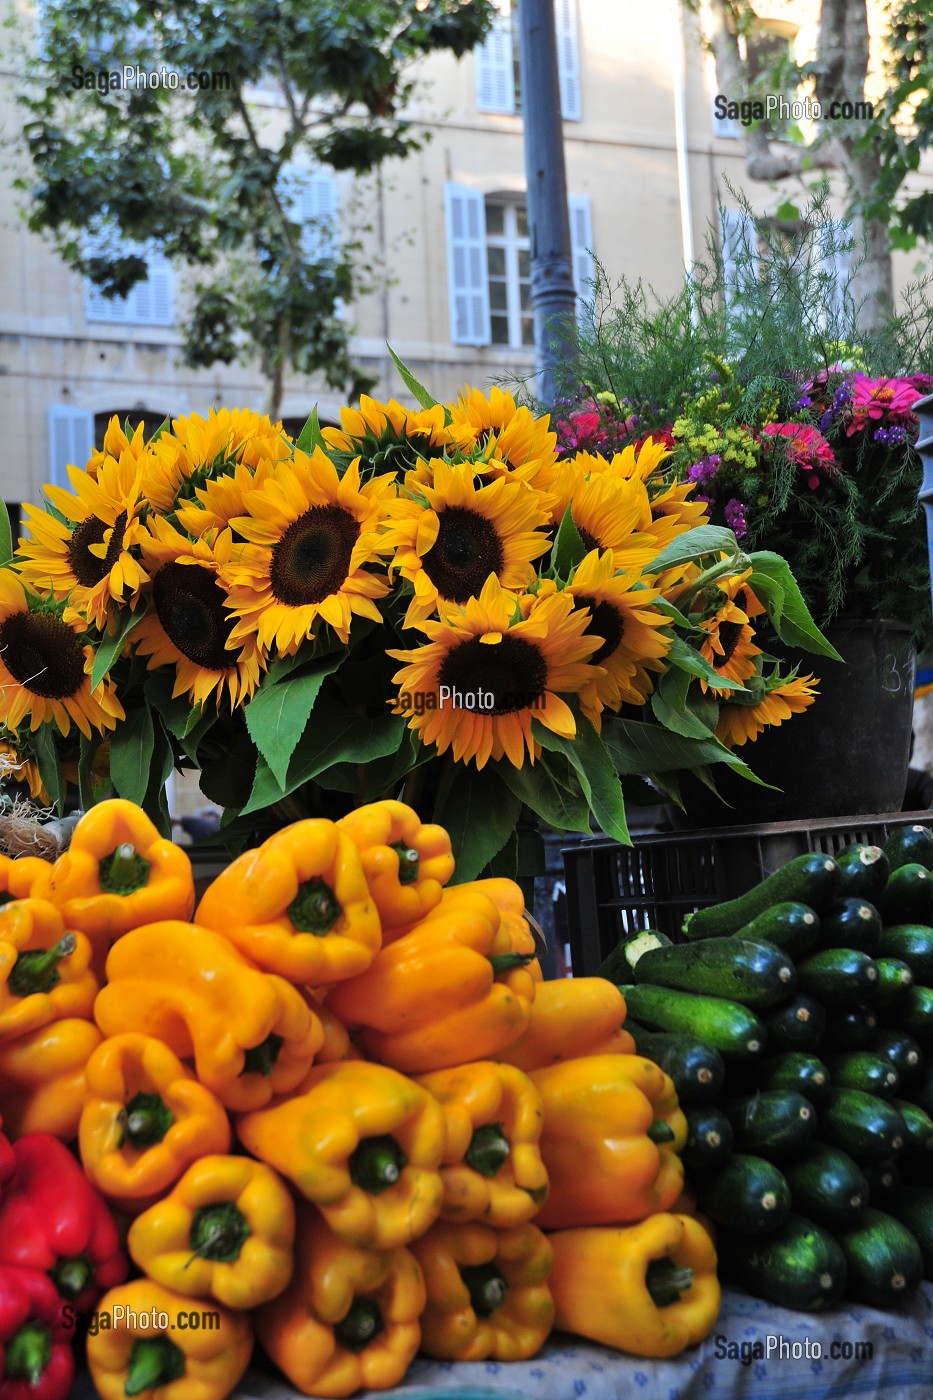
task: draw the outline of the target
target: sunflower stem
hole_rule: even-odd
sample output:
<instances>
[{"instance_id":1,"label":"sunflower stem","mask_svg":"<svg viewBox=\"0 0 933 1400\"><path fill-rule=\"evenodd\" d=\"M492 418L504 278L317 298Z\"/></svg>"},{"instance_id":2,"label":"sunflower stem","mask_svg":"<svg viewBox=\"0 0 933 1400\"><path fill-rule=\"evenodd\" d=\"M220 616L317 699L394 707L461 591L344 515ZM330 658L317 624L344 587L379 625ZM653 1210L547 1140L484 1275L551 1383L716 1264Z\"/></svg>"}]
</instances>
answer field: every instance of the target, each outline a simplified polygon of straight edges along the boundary
<instances>
[{"instance_id":1,"label":"sunflower stem","mask_svg":"<svg viewBox=\"0 0 933 1400\"><path fill-rule=\"evenodd\" d=\"M718 562L701 572L688 588L677 597L677 605L683 612L685 603L690 600L719 578L737 573L749 566L751 562L741 550Z\"/></svg>"}]
</instances>

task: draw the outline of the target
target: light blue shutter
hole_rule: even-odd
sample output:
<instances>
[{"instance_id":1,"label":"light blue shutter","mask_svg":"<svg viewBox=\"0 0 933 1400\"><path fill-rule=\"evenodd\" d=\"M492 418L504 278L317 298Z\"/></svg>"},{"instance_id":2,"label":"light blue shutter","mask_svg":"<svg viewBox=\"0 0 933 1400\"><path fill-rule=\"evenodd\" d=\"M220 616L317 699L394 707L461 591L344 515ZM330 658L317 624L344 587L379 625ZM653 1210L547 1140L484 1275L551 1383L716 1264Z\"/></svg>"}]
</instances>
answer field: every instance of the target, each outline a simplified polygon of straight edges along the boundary
<instances>
[{"instance_id":1,"label":"light blue shutter","mask_svg":"<svg viewBox=\"0 0 933 1400\"><path fill-rule=\"evenodd\" d=\"M119 325L124 324L169 326L174 324L174 271L171 263L159 249L150 249L117 238L102 236L87 239L87 250L90 254L103 249L128 254L137 252L145 258L147 269L147 279L135 285L126 298L109 298L89 280L85 280L85 316L87 321Z\"/></svg>"},{"instance_id":2,"label":"light blue shutter","mask_svg":"<svg viewBox=\"0 0 933 1400\"><path fill-rule=\"evenodd\" d=\"M483 44L474 50L477 107L479 111L510 114L515 112L515 90L513 60L513 45L510 0L499 0L497 14Z\"/></svg>"},{"instance_id":3,"label":"light blue shutter","mask_svg":"<svg viewBox=\"0 0 933 1400\"><path fill-rule=\"evenodd\" d=\"M581 92L577 9L576 0L554 0L559 82L562 118L579 121L581 117Z\"/></svg>"},{"instance_id":4,"label":"light blue shutter","mask_svg":"<svg viewBox=\"0 0 933 1400\"><path fill-rule=\"evenodd\" d=\"M735 306L744 281L757 277L759 261L757 247L757 236L754 219L742 211L721 210L722 253L726 309L730 310Z\"/></svg>"},{"instance_id":5,"label":"light blue shutter","mask_svg":"<svg viewBox=\"0 0 933 1400\"><path fill-rule=\"evenodd\" d=\"M593 290L591 284L593 275L591 206L588 195L568 197L574 287L577 298L577 315L580 320L586 315L586 301L592 300Z\"/></svg>"},{"instance_id":6,"label":"light blue shutter","mask_svg":"<svg viewBox=\"0 0 933 1400\"><path fill-rule=\"evenodd\" d=\"M852 239L849 225L843 221L829 221L817 230L819 261L829 280L825 289L829 304L825 308L827 322L836 324L841 331L846 320L846 291L851 275L851 250L845 245Z\"/></svg>"},{"instance_id":7,"label":"light blue shutter","mask_svg":"<svg viewBox=\"0 0 933 1400\"><path fill-rule=\"evenodd\" d=\"M445 187L445 203L451 340L457 344L488 345L491 339L486 246L485 209L483 197L479 192L463 185L448 182Z\"/></svg>"},{"instance_id":8,"label":"light blue shutter","mask_svg":"<svg viewBox=\"0 0 933 1400\"><path fill-rule=\"evenodd\" d=\"M49 464L48 479L51 484L72 490L67 471L67 465L74 465L83 470L91 455L94 445L94 420L92 412L67 405L51 405L48 409L49 443Z\"/></svg>"},{"instance_id":9,"label":"light blue shutter","mask_svg":"<svg viewBox=\"0 0 933 1400\"><path fill-rule=\"evenodd\" d=\"M339 227L336 177L330 172L322 170L306 170L290 165L283 172L283 186L292 218L302 225L302 248L308 261L315 262L336 258L339 251Z\"/></svg>"}]
</instances>

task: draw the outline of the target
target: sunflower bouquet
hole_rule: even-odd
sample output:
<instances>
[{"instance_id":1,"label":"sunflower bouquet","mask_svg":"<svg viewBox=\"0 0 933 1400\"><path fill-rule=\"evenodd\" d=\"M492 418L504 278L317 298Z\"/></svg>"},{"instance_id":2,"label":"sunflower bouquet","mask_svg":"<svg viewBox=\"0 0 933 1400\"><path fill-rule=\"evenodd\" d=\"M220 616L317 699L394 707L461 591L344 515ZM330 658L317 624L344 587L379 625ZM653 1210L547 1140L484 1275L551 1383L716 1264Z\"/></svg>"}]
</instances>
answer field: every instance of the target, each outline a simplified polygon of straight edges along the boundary
<instances>
[{"instance_id":1,"label":"sunflower bouquet","mask_svg":"<svg viewBox=\"0 0 933 1400\"><path fill-rule=\"evenodd\" d=\"M650 439L609 456L579 450L561 459L548 421L500 390L464 389L455 402L440 404L397 362L418 408L367 399L340 412L340 426L321 426L314 411L296 441L270 420L243 408L178 418L145 440L141 428L113 420L91 461L69 467L71 490L47 486L45 505L25 507L25 535L0 568L0 757L37 799L63 805L69 782L83 807L114 793L139 803L166 829L165 781L173 768L198 770L203 794L224 808L223 826L232 847L304 815L338 815L362 802L401 794L450 830L463 879L489 868L515 871L518 828L524 818L562 832L600 830L626 842L626 802L678 798L678 773L723 763L756 781L737 749L814 701L816 678L782 670L755 640L765 618L785 643L827 656L836 655L814 624L785 561L773 553L746 554L731 529L713 525L694 482L675 479L666 443Z\"/></svg>"}]
</instances>

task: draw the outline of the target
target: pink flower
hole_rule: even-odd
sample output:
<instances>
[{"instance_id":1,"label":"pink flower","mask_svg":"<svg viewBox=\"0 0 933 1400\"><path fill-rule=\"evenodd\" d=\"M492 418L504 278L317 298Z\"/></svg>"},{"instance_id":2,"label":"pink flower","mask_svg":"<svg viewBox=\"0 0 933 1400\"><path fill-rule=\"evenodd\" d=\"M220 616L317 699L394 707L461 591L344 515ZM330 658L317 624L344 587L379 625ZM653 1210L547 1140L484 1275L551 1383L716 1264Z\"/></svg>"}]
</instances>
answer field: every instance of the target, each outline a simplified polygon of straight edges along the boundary
<instances>
[{"instance_id":1,"label":"pink flower","mask_svg":"<svg viewBox=\"0 0 933 1400\"><path fill-rule=\"evenodd\" d=\"M871 421L885 418L894 423L910 421L912 405L923 395L910 380L899 378L887 378L871 379L861 374L855 374L852 386L852 420L846 428L847 437L868 427Z\"/></svg>"},{"instance_id":2,"label":"pink flower","mask_svg":"<svg viewBox=\"0 0 933 1400\"><path fill-rule=\"evenodd\" d=\"M796 464L809 473L808 484L814 490L820 479L813 474L821 471L825 477L834 475L839 469L830 444L814 426L802 424L785 423L766 425L762 430L761 439L782 440L789 455Z\"/></svg>"}]
</instances>

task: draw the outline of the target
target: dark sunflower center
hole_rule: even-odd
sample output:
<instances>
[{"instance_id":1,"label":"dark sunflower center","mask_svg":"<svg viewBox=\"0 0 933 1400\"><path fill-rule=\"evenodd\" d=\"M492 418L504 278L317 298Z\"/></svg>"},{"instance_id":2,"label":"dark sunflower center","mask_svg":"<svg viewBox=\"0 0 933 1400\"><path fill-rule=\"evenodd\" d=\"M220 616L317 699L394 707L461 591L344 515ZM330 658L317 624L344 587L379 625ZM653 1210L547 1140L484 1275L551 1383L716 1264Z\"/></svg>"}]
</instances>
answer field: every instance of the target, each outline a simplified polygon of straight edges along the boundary
<instances>
[{"instance_id":1,"label":"dark sunflower center","mask_svg":"<svg viewBox=\"0 0 933 1400\"><path fill-rule=\"evenodd\" d=\"M224 611L225 594L211 570L195 565L168 563L159 569L153 580L153 601L158 619L170 640L184 656L199 666L211 670L226 670L235 664L236 653L226 649L225 645L233 624Z\"/></svg>"},{"instance_id":2,"label":"dark sunflower center","mask_svg":"<svg viewBox=\"0 0 933 1400\"><path fill-rule=\"evenodd\" d=\"M73 630L52 613L14 613L0 624L0 652L7 670L21 686L36 696L49 699L64 700L74 695L84 682L84 650Z\"/></svg>"},{"instance_id":3,"label":"dark sunflower center","mask_svg":"<svg viewBox=\"0 0 933 1400\"><path fill-rule=\"evenodd\" d=\"M578 607L587 607L590 611L591 617L585 629L585 635L600 637L604 639L603 644L590 659L591 664L597 664L604 658L612 654L621 642L624 631L624 620L622 615L610 602L598 601L593 597L578 596L575 601Z\"/></svg>"},{"instance_id":4,"label":"dark sunflower center","mask_svg":"<svg viewBox=\"0 0 933 1400\"><path fill-rule=\"evenodd\" d=\"M745 624L730 620L720 623L718 634L723 651L722 656L713 656L713 664L716 669L722 669L730 660L735 650ZM745 590L740 590L734 601L737 607L744 610L746 603Z\"/></svg>"},{"instance_id":5,"label":"dark sunflower center","mask_svg":"<svg viewBox=\"0 0 933 1400\"><path fill-rule=\"evenodd\" d=\"M480 692L492 697L492 705L484 701L480 713L491 717L500 716L535 706L544 694L547 682L547 661L538 647L522 637L505 636L497 645L485 645L477 638L471 638L458 644L445 657L439 669L438 678L439 687L448 687L454 704L457 694Z\"/></svg>"},{"instance_id":6,"label":"dark sunflower center","mask_svg":"<svg viewBox=\"0 0 933 1400\"><path fill-rule=\"evenodd\" d=\"M478 596L491 573L500 574L504 561L502 543L493 524L475 511L462 507L449 507L439 515L440 526L437 540L422 563L431 581L444 599L464 604L470 597Z\"/></svg>"},{"instance_id":7,"label":"dark sunflower center","mask_svg":"<svg viewBox=\"0 0 933 1400\"><path fill-rule=\"evenodd\" d=\"M114 523L111 539L103 558L90 553L90 546L101 544L108 528L107 522L91 516L79 524L71 536L67 552L68 562L77 581L81 586L92 588L107 576L120 555L127 516L125 511L119 514Z\"/></svg>"},{"instance_id":8,"label":"dark sunflower center","mask_svg":"<svg viewBox=\"0 0 933 1400\"><path fill-rule=\"evenodd\" d=\"M599 541L585 528L577 524L577 529L586 551L588 553L594 549L598 549L602 547Z\"/></svg>"},{"instance_id":9,"label":"dark sunflower center","mask_svg":"<svg viewBox=\"0 0 933 1400\"><path fill-rule=\"evenodd\" d=\"M270 576L273 594L278 601L292 607L318 603L340 590L347 578L353 549L359 537L359 524L349 512L337 505L311 507L289 526L273 549Z\"/></svg>"}]
</instances>

